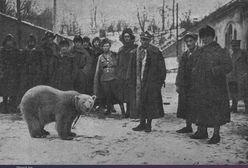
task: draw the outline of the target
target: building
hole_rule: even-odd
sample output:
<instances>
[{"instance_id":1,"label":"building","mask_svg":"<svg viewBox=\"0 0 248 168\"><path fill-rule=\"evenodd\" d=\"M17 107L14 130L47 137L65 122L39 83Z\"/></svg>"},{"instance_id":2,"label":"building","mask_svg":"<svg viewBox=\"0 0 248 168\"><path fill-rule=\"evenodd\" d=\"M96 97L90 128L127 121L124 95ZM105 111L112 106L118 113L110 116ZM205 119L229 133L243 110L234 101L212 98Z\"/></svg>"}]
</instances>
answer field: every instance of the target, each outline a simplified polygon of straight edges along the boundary
<instances>
[{"instance_id":1,"label":"building","mask_svg":"<svg viewBox=\"0 0 248 168\"><path fill-rule=\"evenodd\" d=\"M47 31L51 31L41 27L37 26L25 21L21 21L20 25L21 33L21 44L20 48L24 48L26 46L27 40L30 34L34 34L39 42ZM0 45L7 34L12 34L17 40L17 27L19 23L15 17L13 17L0 13ZM72 42L70 38L69 40L68 38L58 34L57 35L55 40L58 42L63 38L64 38L68 39L71 43Z\"/></svg>"},{"instance_id":2,"label":"building","mask_svg":"<svg viewBox=\"0 0 248 168\"><path fill-rule=\"evenodd\" d=\"M248 48L248 0L232 0L209 15L205 17L189 30L191 32L198 33L200 29L206 25L208 25L214 28L216 32L216 40L222 47L227 49L230 51L231 46L230 44L231 40L241 40L241 48L247 50ZM174 56L178 56L176 54L176 43L175 43L168 47L163 49L163 53ZM178 42L179 48L179 52L178 50L179 55L187 48L183 45L183 41L181 38ZM200 40L199 42L199 46L201 44Z\"/></svg>"}]
</instances>

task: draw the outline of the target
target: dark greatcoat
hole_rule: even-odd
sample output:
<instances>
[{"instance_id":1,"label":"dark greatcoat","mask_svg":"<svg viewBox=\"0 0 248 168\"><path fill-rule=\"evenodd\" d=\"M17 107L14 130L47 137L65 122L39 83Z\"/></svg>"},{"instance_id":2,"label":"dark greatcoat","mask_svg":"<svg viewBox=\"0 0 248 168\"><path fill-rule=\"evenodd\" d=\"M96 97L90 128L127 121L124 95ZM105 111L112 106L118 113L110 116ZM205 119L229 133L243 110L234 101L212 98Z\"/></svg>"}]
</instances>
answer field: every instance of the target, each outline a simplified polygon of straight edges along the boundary
<instances>
[{"instance_id":1,"label":"dark greatcoat","mask_svg":"<svg viewBox=\"0 0 248 168\"><path fill-rule=\"evenodd\" d=\"M89 53L82 47L78 48L77 49L74 45L70 51L73 56L74 57L77 64L76 66L77 68L77 73L76 78L74 82L74 90L78 91L80 93L85 94L89 94L89 81L90 77L91 69L93 62L93 60Z\"/></svg>"},{"instance_id":2,"label":"dark greatcoat","mask_svg":"<svg viewBox=\"0 0 248 168\"><path fill-rule=\"evenodd\" d=\"M142 52L141 47L138 47L135 54L132 54L129 65L128 70L127 77L130 83L129 84L130 88L135 91L135 106L131 106L130 113L130 118L153 119L160 118L164 116L164 112L163 108L161 90L163 84L166 77L166 69L164 59L161 52L156 46L150 45L147 50L147 56L146 63L144 71L143 79L141 82L141 62Z\"/></svg>"},{"instance_id":3,"label":"dark greatcoat","mask_svg":"<svg viewBox=\"0 0 248 168\"><path fill-rule=\"evenodd\" d=\"M21 99L25 92L31 88L33 87L41 84L41 77L42 73L41 68L41 57L38 56L40 55L36 53L36 48L30 49L26 48L22 53L22 61L21 70L20 93L19 98Z\"/></svg>"},{"instance_id":4,"label":"dark greatcoat","mask_svg":"<svg viewBox=\"0 0 248 168\"><path fill-rule=\"evenodd\" d=\"M20 74L21 76L20 70L20 66L21 62L20 57L21 59L20 52L18 49L14 48L11 49L1 48L0 53L0 63L2 75L2 77L0 81L1 91L1 95L4 96L8 97L12 96L15 97L17 96L20 85Z\"/></svg>"},{"instance_id":5,"label":"dark greatcoat","mask_svg":"<svg viewBox=\"0 0 248 168\"><path fill-rule=\"evenodd\" d=\"M38 47L37 46L37 50L36 55L37 53L38 57L42 57L41 60L41 73L42 71L41 80L41 84L44 85L50 85L51 75L51 73L53 72L49 71L50 65L49 65L53 56L57 56L59 53L59 48L56 43L49 44L45 43Z\"/></svg>"},{"instance_id":6,"label":"dark greatcoat","mask_svg":"<svg viewBox=\"0 0 248 168\"><path fill-rule=\"evenodd\" d=\"M89 93L92 94L93 92L94 82L94 78L96 70L97 62L99 57L103 52L104 51L100 48L96 48L94 47L88 50L88 53L89 51L91 58L92 56L92 64L90 72L89 83L88 82L89 88Z\"/></svg>"},{"instance_id":7,"label":"dark greatcoat","mask_svg":"<svg viewBox=\"0 0 248 168\"><path fill-rule=\"evenodd\" d=\"M176 79L176 85L179 89L178 90L178 100L177 117L180 118L193 122L195 122L195 118L194 111L193 112L190 108L190 97L191 93L190 90L192 66L193 59L195 52L198 48L197 46L192 53L188 50L182 54L182 56L178 58L179 64L178 73Z\"/></svg>"},{"instance_id":8,"label":"dark greatcoat","mask_svg":"<svg viewBox=\"0 0 248 168\"><path fill-rule=\"evenodd\" d=\"M232 64L231 59L227 51L221 48L219 44L215 42L213 42L201 48L195 53L196 57L194 57L192 72L192 80L191 89L192 95L191 106L192 110L196 111L196 123L198 126L211 127L216 127L225 124L230 121L229 102L227 89L226 82L226 74L232 70Z\"/></svg>"},{"instance_id":9,"label":"dark greatcoat","mask_svg":"<svg viewBox=\"0 0 248 168\"><path fill-rule=\"evenodd\" d=\"M93 46L93 53L94 57L93 57L92 72L93 80L94 82L94 78L96 70L97 62L100 55L103 54L103 50L100 48L94 48Z\"/></svg>"},{"instance_id":10,"label":"dark greatcoat","mask_svg":"<svg viewBox=\"0 0 248 168\"><path fill-rule=\"evenodd\" d=\"M53 56L53 59L51 59L50 67L51 73L52 71L51 78L51 86L60 90L66 91L71 90L73 90L73 86L75 78L77 74L77 68L75 58L70 55L68 51L67 55L66 53L62 58L59 54L59 56Z\"/></svg>"},{"instance_id":11,"label":"dark greatcoat","mask_svg":"<svg viewBox=\"0 0 248 168\"><path fill-rule=\"evenodd\" d=\"M117 54L117 68L118 66L117 73L118 81L119 87L118 85L119 95L118 93L119 100L125 103L130 102L129 98L131 93L129 92L131 91L128 85L127 74L128 69L128 65L130 61L130 59L137 48L138 47L137 45L132 43L131 45L125 45L120 48Z\"/></svg>"}]
</instances>

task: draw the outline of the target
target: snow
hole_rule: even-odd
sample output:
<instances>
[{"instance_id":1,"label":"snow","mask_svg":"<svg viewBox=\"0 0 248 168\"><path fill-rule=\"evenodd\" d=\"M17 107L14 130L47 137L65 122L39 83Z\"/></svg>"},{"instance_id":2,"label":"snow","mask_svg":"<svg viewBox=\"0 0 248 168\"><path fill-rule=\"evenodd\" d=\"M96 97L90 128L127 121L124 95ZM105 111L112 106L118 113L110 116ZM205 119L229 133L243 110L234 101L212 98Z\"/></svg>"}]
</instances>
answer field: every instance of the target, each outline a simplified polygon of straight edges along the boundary
<instances>
[{"instance_id":1,"label":"snow","mask_svg":"<svg viewBox=\"0 0 248 168\"><path fill-rule=\"evenodd\" d=\"M244 109L243 105L239 105L239 113L232 114L232 122L221 127L221 142L216 145L208 145L206 140L193 140L189 138L189 134L179 134L174 131L185 126L185 121L176 118L177 101L177 97L174 84L167 83L166 88L162 89L165 117L153 121L152 133L138 132L131 131L138 124L137 120L125 119L120 119L120 110L116 104L117 113L107 117L102 114L93 114L81 117L76 127L73 131L78 135L73 141L66 141L60 140L55 129L55 123L48 124L45 129L49 131L51 135L43 139L34 139L30 137L26 123L17 115L8 115L0 114L1 125L0 134L0 164L15 164L20 165L33 164L37 165L42 164L74 164L87 165L98 164L110 165L114 164L137 165L143 164L156 165L164 164L175 165L179 165L183 164L190 165L203 165L207 164L214 165L225 164L229 165L238 164L248 164L246 153L248 142L244 139L248 131L247 121L248 115L243 113ZM209 130L210 137L213 130Z\"/></svg>"}]
</instances>

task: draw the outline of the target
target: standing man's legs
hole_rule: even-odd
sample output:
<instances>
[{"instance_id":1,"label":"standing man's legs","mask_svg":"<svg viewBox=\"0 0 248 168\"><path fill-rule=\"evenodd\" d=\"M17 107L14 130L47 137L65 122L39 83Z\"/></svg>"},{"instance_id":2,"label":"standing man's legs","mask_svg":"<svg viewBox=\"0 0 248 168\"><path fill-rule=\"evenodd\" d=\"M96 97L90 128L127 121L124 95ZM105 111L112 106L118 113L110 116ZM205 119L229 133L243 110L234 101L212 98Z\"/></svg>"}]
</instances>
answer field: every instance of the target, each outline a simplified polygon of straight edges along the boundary
<instances>
[{"instance_id":1,"label":"standing man's legs","mask_svg":"<svg viewBox=\"0 0 248 168\"><path fill-rule=\"evenodd\" d=\"M110 83L109 81L105 82L102 82L103 89L105 97L106 97L107 111L105 114L107 115L111 113L112 99L112 95Z\"/></svg>"},{"instance_id":2,"label":"standing man's legs","mask_svg":"<svg viewBox=\"0 0 248 168\"><path fill-rule=\"evenodd\" d=\"M214 131L213 135L209 141L208 139L208 144L215 144L219 142L220 142L220 132L219 134L220 130L220 126L216 126L215 128L214 126Z\"/></svg>"},{"instance_id":3,"label":"standing man's legs","mask_svg":"<svg viewBox=\"0 0 248 168\"><path fill-rule=\"evenodd\" d=\"M238 83L236 82L229 82L228 85L232 101L232 105L230 109L233 113L237 113L238 97Z\"/></svg>"},{"instance_id":4,"label":"standing man's legs","mask_svg":"<svg viewBox=\"0 0 248 168\"><path fill-rule=\"evenodd\" d=\"M201 126L197 126L197 130L194 134L189 137L192 139L207 139L208 137L207 127Z\"/></svg>"}]
</instances>

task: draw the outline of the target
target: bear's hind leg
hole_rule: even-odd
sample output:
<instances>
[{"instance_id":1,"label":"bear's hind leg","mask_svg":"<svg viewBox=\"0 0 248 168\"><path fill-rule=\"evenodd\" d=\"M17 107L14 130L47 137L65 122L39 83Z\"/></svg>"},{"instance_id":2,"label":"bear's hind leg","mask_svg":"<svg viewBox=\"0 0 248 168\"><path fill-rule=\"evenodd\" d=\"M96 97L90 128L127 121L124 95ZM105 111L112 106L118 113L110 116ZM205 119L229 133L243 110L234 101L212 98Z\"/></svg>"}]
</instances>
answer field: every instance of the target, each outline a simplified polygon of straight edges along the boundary
<instances>
[{"instance_id":1,"label":"bear's hind leg","mask_svg":"<svg viewBox=\"0 0 248 168\"><path fill-rule=\"evenodd\" d=\"M28 127L30 134L32 138L44 138L44 136L42 132L42 128L38 120L34 121L36 120L32 121L31 123L28 123Z\"/></svg>"},{"instance_id":2,"label":"bear's hind leg","mask_svg":"<svg viewBox=\"0 0 248 168\"><path fill-rule=\"evenodd\" d=\"M69 117L67 116L63 116L60 114L56 116L56 126L58 134L62 140L71 140L74 138L71 136L70 135L67 128L67 124L66 117Z\"/></svg>"},{"instance_id":3,"label":"bear's hind leg","mask_svg":"<svg viewBox=\"0 0 248 168\"><path fill-rule=\"evenodd\" d=\"M42 135L42 127L39 120L36 117L27 115L28 114L24 114L25 119L27 123L30 135L33 138L40 138L44 137Z\"/></svg>"}]
</instances>

